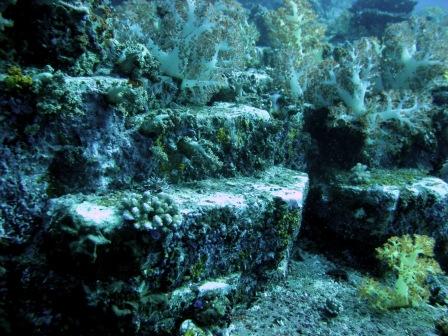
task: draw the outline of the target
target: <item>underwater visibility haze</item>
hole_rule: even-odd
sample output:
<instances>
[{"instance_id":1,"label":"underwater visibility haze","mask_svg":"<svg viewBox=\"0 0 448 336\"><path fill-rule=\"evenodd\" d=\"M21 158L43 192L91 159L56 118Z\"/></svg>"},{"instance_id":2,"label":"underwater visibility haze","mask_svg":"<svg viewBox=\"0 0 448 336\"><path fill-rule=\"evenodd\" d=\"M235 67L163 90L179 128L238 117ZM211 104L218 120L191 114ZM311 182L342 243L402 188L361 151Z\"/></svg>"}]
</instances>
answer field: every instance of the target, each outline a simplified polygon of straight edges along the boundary
<instances>
[{"instance_id":1,"label":"underwater visibility haze","mask_svg":"<svg viewBox=\"0 0 448 336\"><path fill-rule=\"evenodd\" d=\"M448 68L448 2L438 0L0 0L0 335L60 336L136 335L167 336L290 336L448 335Z\"/></svg>"}]
</instances>

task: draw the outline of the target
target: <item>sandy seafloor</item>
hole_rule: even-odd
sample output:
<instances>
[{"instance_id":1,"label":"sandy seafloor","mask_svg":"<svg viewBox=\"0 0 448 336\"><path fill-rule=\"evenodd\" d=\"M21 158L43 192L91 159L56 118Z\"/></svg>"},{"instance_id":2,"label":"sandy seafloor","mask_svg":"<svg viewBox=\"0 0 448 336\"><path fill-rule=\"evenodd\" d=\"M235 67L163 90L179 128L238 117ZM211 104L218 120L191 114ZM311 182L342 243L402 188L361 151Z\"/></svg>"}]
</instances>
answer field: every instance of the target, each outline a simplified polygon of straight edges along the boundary
<instances>
[{"instance_id":1,"label":"sandy seafloor","mask_svg":"<svg viewBox=\"0 0 448 336\"><path fill-rule=\"evenodd\" d=\"M298 249L294 258L291 262L289 274L283 283L279 283L265 291L259 293L252 306L246 310L238 313L228 331L228 336L289 336L293 335L322 336L372 336L376 335L399 336L424 336L441 335L436 331L435 320L447 312L446 307L434 306L424 302L420 307L398 309L384 313L372 311L367 302L361 299L357 292L357 287L368 274L356 270L347 266L342 266L336 261L331 261L325 256L314 251L306 251ZM348 279L343 279L345 273Z\"/></svg>"}]
</instances>

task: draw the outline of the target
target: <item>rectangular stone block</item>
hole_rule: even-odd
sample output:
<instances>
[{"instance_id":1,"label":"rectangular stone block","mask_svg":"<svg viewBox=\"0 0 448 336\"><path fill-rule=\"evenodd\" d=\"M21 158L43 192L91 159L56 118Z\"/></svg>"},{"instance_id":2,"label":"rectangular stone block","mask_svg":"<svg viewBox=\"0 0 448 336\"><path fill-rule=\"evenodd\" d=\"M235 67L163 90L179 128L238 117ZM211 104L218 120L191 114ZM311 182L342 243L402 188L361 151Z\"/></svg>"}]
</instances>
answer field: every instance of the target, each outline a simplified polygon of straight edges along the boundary
<instances>
[{"instance_id":1,"label":"rectangular stone block","mask_svg":"<svg viewBox=\"0 0 448 336\"><path fill-rule=\"evenodd\" d=\"M218 324L224 321L231 302L244 301L270 279L278 279L286 274L291 248L300 228L309 180L306 174L280 167L274 167L256 176L207 180L182 184L166 189L163 193L126 191L102 196L77 194L54 199L47 214L47 227L42 249L46 255L53 279L68 279L73 276L83 279L85 298L91 308L111 310L119 318L129 315L144 322L146 332L153 332L157 328L170 328L193 311L198 312L194 320L209 324ZM222 305L222 309L215 310L216 305Z\"/></svg>"},{"instance_id":2,"label":"rectangular stone block","mask_svg":"<svg viewBox=\"0 0 448 336\"><path fill-rule=\"evenodd\" d=\"M266 169L278 162L295 162L303 165L304 150L300 145L303 141L302 123L299 119L294 122L272 118L267 111L250 106L227 103L217 103L204 107L161 110L148 114L144 117L138 116L135 120L141 134L152 140L153 145L151 149L152 157L157 168L156 175L161 176L175 182L202 179L209 177L222 176L230 177L242 173L247 175L259 170Z\"/></svg>"}]
</instances>

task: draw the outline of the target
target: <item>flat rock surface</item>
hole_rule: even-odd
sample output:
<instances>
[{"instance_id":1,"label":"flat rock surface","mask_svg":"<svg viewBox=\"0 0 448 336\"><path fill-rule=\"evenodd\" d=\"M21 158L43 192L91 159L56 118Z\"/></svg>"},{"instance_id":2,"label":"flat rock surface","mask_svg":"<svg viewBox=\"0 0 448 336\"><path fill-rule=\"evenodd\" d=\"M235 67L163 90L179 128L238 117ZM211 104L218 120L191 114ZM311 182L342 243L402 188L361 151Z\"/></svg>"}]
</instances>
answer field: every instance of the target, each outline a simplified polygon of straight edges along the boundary
<instances>
[{"instance_id":1,"label":"flat rock surface","mask_svg":"<svg viewBox=\"0 0 448 336\"><path fill-rule=\"evenodd\" d=\"M243 207L254 206L255 204L251 198L255 197L261 200L274 197L278 197L291 205L291 208L303 208L309 180L306 174L283 168L278 167L274 167L266 171L260 173L254 177L242 177L226 179L212 179L184 184L180 187L168 192L179 205L183 211L188 212L193 208L222 207L228 206Z\"/></svg>"},{"instance_id":2,"label":"flat rock surface","mask_svg":"<svg viewBox=\"0 0 448 336\"><path fill-rule=\"evenodd\" d=\"M303 209L307 194L309 180L307 174L280 167L273 167L252 177L239 177L224 179L210 179L168 187L161 193L140 190L122 191L102 196L75 194L52 200L51 205L47 212L46 244L41 248L48 257L48 268L56 270L54 279L48 280L48 286L52 288L52 281L65 281L69 273L82 274L88 286L83 294L86 302L92 302L92 308L100 302L108 302L116 316L127 315L148 321L146 325L148 332L162 328L173 328L165 325L167 319L176 323L191 317L192 310L196 322L208 324L222 324L227 318L233 304L237 302L246 302L255 292L269 282L284 278L287 274L292 246L301 226ZM130 310L126 290L141 294ZM162 301L158 307L148 311L146 296ZM108 288L118 286L117 292L110 295ZM162 221L167 216L170 222Z\"/></svg>"}]
</instances>

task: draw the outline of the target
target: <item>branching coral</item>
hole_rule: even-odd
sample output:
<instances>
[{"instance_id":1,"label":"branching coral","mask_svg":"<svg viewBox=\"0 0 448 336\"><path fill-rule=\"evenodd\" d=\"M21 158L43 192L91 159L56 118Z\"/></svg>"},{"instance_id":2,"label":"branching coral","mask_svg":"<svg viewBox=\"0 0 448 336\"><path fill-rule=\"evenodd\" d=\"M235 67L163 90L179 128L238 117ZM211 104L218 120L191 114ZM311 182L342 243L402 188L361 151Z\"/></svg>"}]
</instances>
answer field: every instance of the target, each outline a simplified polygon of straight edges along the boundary
<instances>
[{"instance_id":1,"label":"branching coral","mask_svg":"<svg viewBox=\"0 0 448 336\"><path fill-rule=\"evenodd\" d=\"M244 65L257 36L256 30L248 23L244 12L240 5L232 0L200 0L156 1L149 3L145 1L134 0L126 3L118 9L117 26L117 38L136 41L146 46L159 63L161 72L182 82L182 88L190 88L195 86L218 85L223 82L221 71L226 68L238 68Z\"/></svg>"},{"instance_id":2,"label":"branching coral","mask_svg":"<svg viewBox=\"0 0 448 336\"><path fill-rule=\"evenodd\" d=\"M267 18L269 29L269 36L273 47L291 50L297 56L314 51L315 47L320 44L324 31L324 27L317 22L315 13L309 3L305 0L284 0L283 5L276 10L269 13Z\"/></svg>"},{"instance_id":3,"label":"branching coral","mask_svg":"<svg viewBox=\"0 0 448 336\"><path fill-rule=\"evenodd\" d=\"M307 78L307 72L320 60L321 56L324 33L324 26L317 21L315 13L309 3L305 0L284 0L282 6L266 15L265 19L268 29L269 41L272 47L276 49L275 53L280 69L279 73L286 78L285 83L289 89L291 96L295 98L301 97L306 86Z\"/></svg>"},{"instance_id":4,"label":"branching coral","mask_svg":"<svg viewBox=\"0 0 448 336\"><path fill-rule=\"evenodd\" d=\"M389 84L394 88L405 88L409 86L410 81L418 75L418 71L422 69L429 68L435 66L441 65L443 64L439 61L432 59L430 55L427 54L423 55L419 58L417 54L417 49L416 44L409 46L402 46L398 64L400 65L400 70L396 74L393 79L390 79Z\"/></svg>"},{"instance_id":5,"label":"branching coral","mask_svg":"<svg viewBox=\"0 0 448 336\"><path fill-rule=\"evenodd\" d=\"M381 52L381 48L375 39L361 39L354 45L350 46L339 59L339 64L329 69L328 74L330 78L323 82L335 91L337 97L344 102L345 106L350 110L352 115L357 119L367 114L366 97L374 83L376 69L378 66L378 59Z\"/></svg>"},{"instance_id":6,"label":"branching coral","mask_svg":"<svg viewBox=\"0 0 448 336\"><path fill-rule=\"evenodd\" d=\"M369 279L363 283L359 289L361 296L369 301L374 308L381 310L412 306L416 306L429 298L429 290L425 283L428 275L442 273L441 269L437 262L433 259L434 240L427 236L417 234L412 236L406 235L399 237L391 237L383 246L376 249L378 259L386 263L391 270L394 281L393 285L385 285L373 279Z\"/></svg>"},{"instance_id":7,"label":"branching coral","mask_svg":"<svg viewBox=\"0 0 448 336\"><path fill-rule=\"evenodd\" d=\"M383 82L386 89L390 88L395 89L419 89L425 86L432 80L440 74L447 65L446 55L448 51L448 46L444 43L433 43L436 41L445 41L448 37L448 32L446 23L440 22L436 19L432 19L423 17L415 17L408 21L391 25L387 28L383 39L385 48L384 48L382 69L383 75Z\"/></svg>"},{"instance_id":8,"label":"branching coral","mask_svg":"<svg viewBox=\"0 0 448 336\"><path fill-rule=\"evenodd\" d=\"M390 120L396 120L402 125L404 124L410 127L415 127L416 125L414 119L421 117L419 114L420 110L424 110L426 107L423 103L419 103L415 97L412 104L407 107L405 106L409 99L406 96L398 102L397 106L393 107L393 99L391 95L387 93L386 98L387 102L385 107L376 111L371 112L368 117L369 125L377 125L378 123Z\"/></svg>"},{"instance_id":9,"label":"branching coral","mask_svg":"<svg viewBox=\"0 0 448 336\"><path fill-rule=\"evenodd\" d=\"M353 67L350 71L350 78L352 90L350 92L338 83L336 73L334 68L329 71L329 80L323 82L328 85L333 86L337 93L340 99L344 102L348 109L352 111L355 117L359 117L364 115L367 109L365 103L366 95L371 85L368 75L368 71L363 71L364 75L360 72L364 69L363 68L360 63L355 63Z\"/></svg>"}]
</instances>

